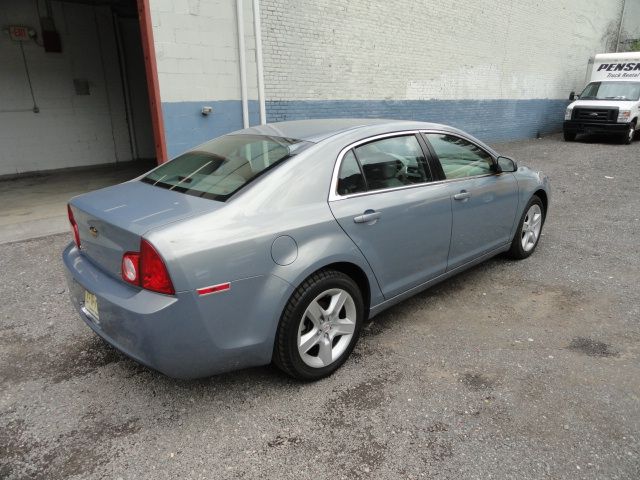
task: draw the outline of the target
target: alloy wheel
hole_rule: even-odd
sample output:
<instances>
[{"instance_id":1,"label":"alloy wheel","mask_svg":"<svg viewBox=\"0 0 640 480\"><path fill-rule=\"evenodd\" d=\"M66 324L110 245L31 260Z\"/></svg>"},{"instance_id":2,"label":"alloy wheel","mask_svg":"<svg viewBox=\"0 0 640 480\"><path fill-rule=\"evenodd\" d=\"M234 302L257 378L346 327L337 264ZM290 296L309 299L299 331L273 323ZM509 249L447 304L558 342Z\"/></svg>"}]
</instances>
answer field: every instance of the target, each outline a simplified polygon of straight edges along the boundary
<instances>
[{"instance_id":1,"label":"alloy wheel","mask_svg":"<svg viewBox=\"0 0 640 480\"><path fill-rule=\"evenodd\" d=\"M535 246L540 235L542 224L542 211L539 205L534 204L529 207L522 226L521 237L521 244L524 251L527 252L531 251Z\"/></svg>"},{"instance_id":2,"label":"alloy wheel","mask_svg":"<svg viewBox=\"0 0 640 480\"><path fill-rule=\"evenodd\" d=\"M339 359L349 346L355 332L357 315L356 307L353 297L346 291L339 288L332 288L321 293L309 304L302 317L299 325L297 339L298 351L303 362L310 367L317 368L325 367Z\"/></svg>"}]
</instances>

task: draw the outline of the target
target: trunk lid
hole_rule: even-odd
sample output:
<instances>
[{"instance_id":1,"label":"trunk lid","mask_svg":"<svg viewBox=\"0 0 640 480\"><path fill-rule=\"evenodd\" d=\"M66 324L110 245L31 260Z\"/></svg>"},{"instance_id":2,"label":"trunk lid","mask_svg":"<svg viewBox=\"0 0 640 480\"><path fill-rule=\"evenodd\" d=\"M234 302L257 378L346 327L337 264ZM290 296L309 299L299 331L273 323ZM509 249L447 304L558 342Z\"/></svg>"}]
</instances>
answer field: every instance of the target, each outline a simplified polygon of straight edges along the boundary
<instances>
[{"instance_id":1,"label":"trunk lid","mask_svg":"<svg viewBox=\"0 0 640 480\"><path fill-rule=\"evenodd\" d=\"M222 207L224 203L192 196L154 186L135 180L99 190L73 198L70 203L79 231L81 243L81 251L97 265L115 277L120 278L122 255L128 251L139 251L140 239L146 231L203 213L210 212Z\"/></svg>"}]
</instances>

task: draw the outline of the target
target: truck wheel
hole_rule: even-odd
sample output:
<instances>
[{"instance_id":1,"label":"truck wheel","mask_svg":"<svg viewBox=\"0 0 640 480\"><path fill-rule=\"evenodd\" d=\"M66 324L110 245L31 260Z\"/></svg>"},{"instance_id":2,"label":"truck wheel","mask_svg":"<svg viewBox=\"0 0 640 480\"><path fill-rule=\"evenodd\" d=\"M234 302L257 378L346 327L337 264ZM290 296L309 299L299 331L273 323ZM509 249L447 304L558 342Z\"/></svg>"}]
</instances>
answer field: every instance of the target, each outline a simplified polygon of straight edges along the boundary
<instances>
[{"instance_id":1,"label":"truck wheel","mask_svg":"<svg viewBox=\"0 0 640 480\"><path fill-rule=\"evenodd\" d=\"M629 128L627 132L625 134L623 138L623 143L627 145L631 144L633 141L635 134L635 129L636 125L635 121L634 121L629 124Z\"/></svg>"},{"instance_id":2,"label":"truck wheel","mask_svg":"<svg viewBox=\"0 0 640 480\"><path fill-rule=\"evenodd\" d=\"M573 141L574 141L576 137L576 133L572 132L566 132L565 130L564 135L564 140L568 142Z\"/></svg>"}]
</instances>

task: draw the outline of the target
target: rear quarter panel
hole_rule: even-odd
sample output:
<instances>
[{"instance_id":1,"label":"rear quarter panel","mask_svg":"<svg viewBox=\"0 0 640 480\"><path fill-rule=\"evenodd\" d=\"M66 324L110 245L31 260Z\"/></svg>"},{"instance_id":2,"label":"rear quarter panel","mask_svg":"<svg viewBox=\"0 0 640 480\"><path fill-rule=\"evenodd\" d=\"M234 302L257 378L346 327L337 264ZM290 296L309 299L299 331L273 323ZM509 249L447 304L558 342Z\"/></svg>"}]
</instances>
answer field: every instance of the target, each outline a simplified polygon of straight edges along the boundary
<instances>
[{"instance_id":1,"label":"rear quarter panel","mask_svg":"<svg viewBox=\"0 0 640 480\"><path fill-rule=\"evenodd\" d=\"M328 204L328 192L334 165L341 143L315 146L281 165L230 200L219 210L150 231L145 235L163 255L177 290L189 290L261 275L275 275L296 288L311 273L333 262L350 262L361 268L369 279L372 303L382 299L374 274L358 249L340 227L332 214ZM282 235L292 236L297 246L297 257L288 265L277 265L272 256L272 246L275 240Z\"/></svg>"}]
</instances>

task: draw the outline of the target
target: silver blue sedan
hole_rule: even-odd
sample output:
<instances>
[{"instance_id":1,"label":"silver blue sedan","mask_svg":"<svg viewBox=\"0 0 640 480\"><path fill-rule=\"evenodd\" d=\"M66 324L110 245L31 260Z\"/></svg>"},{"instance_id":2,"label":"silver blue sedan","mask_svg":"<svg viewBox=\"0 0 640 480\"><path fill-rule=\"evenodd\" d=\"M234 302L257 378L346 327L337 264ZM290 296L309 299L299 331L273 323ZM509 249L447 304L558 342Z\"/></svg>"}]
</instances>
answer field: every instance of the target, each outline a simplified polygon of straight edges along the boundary
<instances>
[{"instance_id":1,"label":"silver blue sedan","mask_svg":"<svg viewBox=\"0 0 640 480\"><path fill-rule=\"evenodd\" d=\"M174 377L193 378L273 362L293 377L312 380L327 376L344 363L355 346L363 322L404 299L501 252L520 260L534 253L549 206L549 185L546 176L517 164L466 133L443 125L407 121L334 119L284 122L245 129L208 142L134 180L73 198L68 209L74 240L63 253L72 300L84 321L104 340L139 362Z\"/></svg>"}]
</instances>

